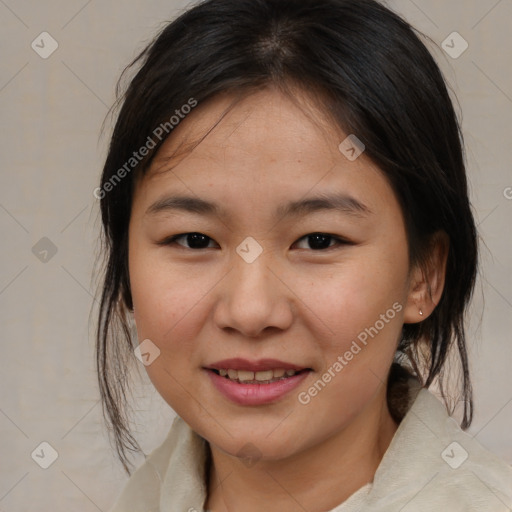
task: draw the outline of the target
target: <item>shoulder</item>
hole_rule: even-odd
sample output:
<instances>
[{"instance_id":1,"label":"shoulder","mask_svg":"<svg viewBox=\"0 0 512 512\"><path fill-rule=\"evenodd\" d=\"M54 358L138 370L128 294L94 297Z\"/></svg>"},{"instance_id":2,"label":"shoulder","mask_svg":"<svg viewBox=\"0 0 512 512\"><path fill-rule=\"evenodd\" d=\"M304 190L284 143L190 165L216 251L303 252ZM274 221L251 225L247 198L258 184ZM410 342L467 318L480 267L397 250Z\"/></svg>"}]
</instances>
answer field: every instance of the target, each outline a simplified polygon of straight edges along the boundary
<instances>
[{"instance_id":1,"label":"shoulder","mask_svg":"<svg viewBox=\"0 0 512 512\"><path fill-rule=\"evenodd\" d=\"M176 417L163 443L150 453L142 465L132 474L114 505L109 512L160 512L160 503L162 492L162 485L165 480L173 455L180 451L187 442L188 427L180 417Z\"/></svg>"},{"instance_id":2,"label":"shoulder","mask_svg":"<svg viewBox=\"0 0 512 512\"><path fill-rule=\"evenodd\" d=\"M403 512L448 510L452 511L504 512L512 509L512 467L484 447L470 435L462 430L456 421L449 416L444 405L433 393L411 381L411 404L376 472L370 500L380 512L398 510Z\"/></svg>"}]
</instances>

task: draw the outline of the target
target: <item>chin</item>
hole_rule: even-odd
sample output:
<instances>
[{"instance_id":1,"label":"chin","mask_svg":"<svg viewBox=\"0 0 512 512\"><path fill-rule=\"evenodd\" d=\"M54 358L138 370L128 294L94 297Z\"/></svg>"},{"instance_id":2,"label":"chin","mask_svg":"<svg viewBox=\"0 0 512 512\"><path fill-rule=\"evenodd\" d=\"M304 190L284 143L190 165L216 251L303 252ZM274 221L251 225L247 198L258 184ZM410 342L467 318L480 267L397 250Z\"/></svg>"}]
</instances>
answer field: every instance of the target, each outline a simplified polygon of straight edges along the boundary
<instances>
[{"instance_id":1,"label":"chin","mask_svg":"<svg viewBox=\"0 0 512 512\"><path fill-rule=\"evenodd\" d=\"M258 421L251 419L244 421L235 421L231 422L225 417L219 422L222 426L217 425L213 428L204 429L202 434L198 429L192 428L217 448L233 456L242 457L257 457L263 460L280 460L291 456L303 449L304 437L304 430L297 432L291 425L282 420L287 416L283 414L279 419L272 417Z\"/></svg>"},{"instance_id":2,"label":"chin","mask_svg":"<svg viewBox=\"0 0 512 512\"><path fill-rule=\"evenodd\" d=\"M283 460L296 454L299 448L297 443L290 442L290 437L284 435L282 439L277 437L272 442L264 435L258 436L239 436L226 442L215 443L213 439L210 444L230 455L239 458L244 462L254 463L258 461L276 461Z\"/></svg>"}]
</instances>

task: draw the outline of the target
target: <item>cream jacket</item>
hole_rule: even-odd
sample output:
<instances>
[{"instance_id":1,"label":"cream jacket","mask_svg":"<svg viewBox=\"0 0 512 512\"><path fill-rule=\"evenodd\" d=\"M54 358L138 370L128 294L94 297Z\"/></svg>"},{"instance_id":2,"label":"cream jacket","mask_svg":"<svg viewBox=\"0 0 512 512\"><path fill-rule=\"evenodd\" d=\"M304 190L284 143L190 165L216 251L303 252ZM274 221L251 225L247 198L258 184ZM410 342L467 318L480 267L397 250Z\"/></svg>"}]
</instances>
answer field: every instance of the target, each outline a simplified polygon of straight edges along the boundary
<instances>
[{"instance_id":1,"label":"cream jacket","mask_svg":"<svg viewBox=\"0 0 512 512\"><path fill-rule=\"evenodd\" d=\"M410 408L400 424L371 482L362 487L349 498L329 512L512 512L512 467L484 448L469 435L462 431L454 419L447 414L445 406L428 390L420 387L417 380L409 379ZM202 512L207 490L203 475L207 446L206 441L193 432L181 418L177 417L162 445L153 451L139 469L132 475L111 512Z\"/></svg>"}]
</instances>

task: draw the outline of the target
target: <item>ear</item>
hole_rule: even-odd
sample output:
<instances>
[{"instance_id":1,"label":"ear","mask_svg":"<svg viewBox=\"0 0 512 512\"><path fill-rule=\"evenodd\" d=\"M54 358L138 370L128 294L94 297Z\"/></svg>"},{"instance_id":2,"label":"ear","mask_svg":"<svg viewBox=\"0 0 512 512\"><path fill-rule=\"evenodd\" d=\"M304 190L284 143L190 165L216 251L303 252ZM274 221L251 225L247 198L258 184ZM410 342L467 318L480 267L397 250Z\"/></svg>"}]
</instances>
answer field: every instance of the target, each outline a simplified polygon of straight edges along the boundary
<instances>
[{"instance_id":1,"label":"ear","mask_svg":"<svg viewBox=\"0 0 512 512\"><path fill-rule=\"evenodd\" d=\"M449 239L447 233L440 231L432 235L428 248L428 253L424 259L424 263L415 265L411 271L409 288L407 301L404 314L404 323L418 323L424 320L430 316L441 299L444 287L446 274L446 266L449 250Z\"/></svg>"}]
</instances>

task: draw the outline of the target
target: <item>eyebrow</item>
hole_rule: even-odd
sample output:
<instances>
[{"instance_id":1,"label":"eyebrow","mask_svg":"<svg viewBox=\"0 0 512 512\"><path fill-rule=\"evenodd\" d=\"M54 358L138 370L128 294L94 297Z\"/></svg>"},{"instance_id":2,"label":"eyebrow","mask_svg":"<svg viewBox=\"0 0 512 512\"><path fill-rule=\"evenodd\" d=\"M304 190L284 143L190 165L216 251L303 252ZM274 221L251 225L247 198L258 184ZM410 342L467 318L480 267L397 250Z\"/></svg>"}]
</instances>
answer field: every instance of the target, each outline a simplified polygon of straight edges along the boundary
<instances>
[{"instance_id":1,"label":"eyebrow","mask_svg":"<svg viewBox=\"0 0 512 512\"><path fill-rule=\"evenodd\" d=\"M322 211L334 210L349 215L361 217L374 213L367 206L352 196L345 194L334 194L324 194L313 197L290 202L277 208L275 215L276 218L285 218L295 216L304 216L310 213ZM212 216L226 216L227 212L217 204L200 198L189 196L169 196L160 199L153 203L145 212L146 215L155 215L160 213L178 210L201 215Z\"/></svg>"}]
</instances>

